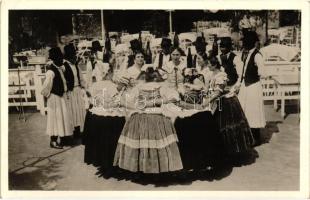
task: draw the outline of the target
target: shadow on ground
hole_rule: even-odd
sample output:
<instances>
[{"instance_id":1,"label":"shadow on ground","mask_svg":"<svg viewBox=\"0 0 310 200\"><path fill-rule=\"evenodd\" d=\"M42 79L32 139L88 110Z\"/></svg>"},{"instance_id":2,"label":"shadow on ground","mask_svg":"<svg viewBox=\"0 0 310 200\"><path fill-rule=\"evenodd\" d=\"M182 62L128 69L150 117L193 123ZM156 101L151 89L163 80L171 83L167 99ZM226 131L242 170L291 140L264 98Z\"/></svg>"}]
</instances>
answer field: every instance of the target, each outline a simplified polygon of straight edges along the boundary
<instances>
[{"instance_id":1,"label":"shadow on ground","mask_svg":"<svg viewBox=\"0 0 310 200\"><path fill-rule=\"evenodd\" d=\"M202 181L206 181L210 182L223 179L231 175L234 168L250 165L254 164L259 156L258 152L254 149L253 149L247 153L235 155L236 156L223 156L228 159L224 161L220 165L212 169L207 169L196 171L192 171L172 173L168 174L156 175L147 175L143 174L133 173L119 169L114 168L113 170L107 171L97 166L98 171L97 171L96 175L100 177L105 179L114 178L118 180L124 180L131 181L138 184L145 185L153 185L156 187L166 187L174 185L189 185L193 182L198 180ZM265 128L261 130L261 144L269 143L273 135L279 133L279 129L278 124L282 124L282 121L268 121Z\"/></svg>"},{"instance_id":2,"label":"shadow on ground","mask_svg":"<svg viewBox=\"0 0 310 200\"><path fill-rule=\"evenodd\" d=\"M278 124L282 124L282 121L268 121L266 124L265 128L263 129L261 129L261 144L269 143L269 142L271 139L273 135L273 134L278 133L279 133L279 131Z\"/></svg>"},{"instance_id":3,"label":"shadow on ground","mask_svg":"<svg viewBox=\"0 0 310 200\"><path fill-rule=\"evenodd\" d=\"M212 181L224 179L224 178L229 176L232 172L234 167L240 167L253 164L258 156L258 152L254 149L247 153L234 156L230 157L227 161L221 163L217 166L211 169L207 169L191 171L182 171L170 173L152 174L133 173L117 168L107 171L99 167L97 168L98 170L96 174L97 176L105 179L114 178L120 181L123 180L131 181L131 182L143 185L153 185L156 187L166 187L174 185L191 185L195 181L199 180L212 182Z\"/></svg>"},{"instance_id":4,"label":"shadow on ground","mask_svg":"<svg viewBox=\"0 0 310 200\"><path fill-rule=\"evenodd\" d=\"M61 162L57 162L52 160L47 160L46 164L42 165L40 165L28 166L18 171L9 173L9 190L54 190L57 184L57 180L63 177L60 176L56 174L60 171L59 168L62 164Z\"/></svg>"},{"instance_id":5,"label":"shadow on ground","mask_svg":"<svg viewBox=\"0 0 310 200\"><path fill-rule=\"evenodd\" d=\"M59 179L64 178L58 174L62 171L61 167L65 164L60 159L56 160L55 156L64 153L72 148L69 148L64 150L54 153L45 157L30 157L22 162L23 166L10 172L9 173L9 190L52 190L56 189L57 183Z\"/></svg>"}]
</instances>

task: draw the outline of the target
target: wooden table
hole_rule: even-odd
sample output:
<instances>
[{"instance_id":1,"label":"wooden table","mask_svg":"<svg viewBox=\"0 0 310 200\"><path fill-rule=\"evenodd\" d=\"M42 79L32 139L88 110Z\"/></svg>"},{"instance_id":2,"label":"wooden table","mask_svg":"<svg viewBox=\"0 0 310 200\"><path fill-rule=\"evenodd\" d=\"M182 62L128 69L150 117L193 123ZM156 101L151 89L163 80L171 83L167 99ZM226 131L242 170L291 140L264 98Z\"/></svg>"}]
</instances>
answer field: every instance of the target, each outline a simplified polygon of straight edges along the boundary
<instances>
[{"instance_id":1,"label":"wooden table","mask_svg":"<svg viewBox=\"0 0 310 200\"><path fill-rule=\"evenodd\" d=\"M275 82L275 86L274 103L274 109L277 109L277 101L281 99L281 116L284 118L286 114L285 111L285 100L299 100L300 98L300 77L299 73L296 73L292 74L285 74L274 76L273 78Z\"/></svg>"}]
</instances>

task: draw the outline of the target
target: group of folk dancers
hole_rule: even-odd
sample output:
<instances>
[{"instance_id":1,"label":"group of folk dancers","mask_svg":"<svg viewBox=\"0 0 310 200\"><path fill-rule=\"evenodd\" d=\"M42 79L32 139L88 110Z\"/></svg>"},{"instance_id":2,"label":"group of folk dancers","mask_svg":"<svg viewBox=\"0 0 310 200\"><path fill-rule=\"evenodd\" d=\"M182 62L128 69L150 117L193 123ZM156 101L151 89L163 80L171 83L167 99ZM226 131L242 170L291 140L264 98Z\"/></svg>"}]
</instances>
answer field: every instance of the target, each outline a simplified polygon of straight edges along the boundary
<instances>
[{"instance_id":1,"label":"group of folk dancers","mask_svg":"<svg viewBox=\"0 0 310 200\"><path fill-rule=\"evenodd\" d=\"M245 33L242 40L243 50L240 56L233 53L231 37L221 38L220 47L221 55L216 55L212 52L206 52L206 45L202 37L197 37L195 44L197 53L194 59L195 67L189 67L183 50L177 46L172 44L170 39L163 38L161 44L162 49L156 56L153 64L145 65L145 55L142 48L136 48L135 41L131 41L131 55L124 54L124 44L119 44L116 48L114 60L110 59L109 63L104 63L102 59L102 48L97 40L92 43L92 55L87 64L85 76L81 76L81 70L78 66L78 61L74 45L70 44L64 47L64 54L57 46L49 51L50 64L47 71L42 93L47 99L47 127L46 132L50 137L50 147L60 149L69 144L73 136L79 137L83 131L86 111L85 104L85 92L91 98L89 91L94 82L108 81L114 84L120 97L118 103L109 106L121 106L134 110L128 117L119 138L114 157L113 166L135 173L140 172L146 174L157 174L192 169L196 167L189 163L195 158L201 162L199 168L215 167L215 155L226 156L231 156L249 151L255 146L260 144L260 129L265 127L265 119L260 79L263 75L263 57L257 48L258 37L256 33L250 31ZM173 121L171 116L165 112L165 105L172 105L185 110L204 110L208 107L208 116L201 115L195 123L205 124L210 118L216 125L214 130L196 130L202 135L191 133L191 129L183 128L182 122L177 120ZM187 139L200 146L199 151L192 151L193 146L186 147ZM191 140L188 135L193 135Z\"/></svg>"}]
</instances>

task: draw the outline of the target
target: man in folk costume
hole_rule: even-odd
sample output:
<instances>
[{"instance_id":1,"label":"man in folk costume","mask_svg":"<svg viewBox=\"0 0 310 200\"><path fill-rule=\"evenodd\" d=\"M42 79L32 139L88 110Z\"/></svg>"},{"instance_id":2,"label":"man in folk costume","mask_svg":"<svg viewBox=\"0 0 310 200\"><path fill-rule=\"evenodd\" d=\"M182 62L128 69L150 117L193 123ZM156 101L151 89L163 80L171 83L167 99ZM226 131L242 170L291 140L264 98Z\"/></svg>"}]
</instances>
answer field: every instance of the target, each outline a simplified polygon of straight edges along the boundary
<instances>
[{"instance_id":1,"label":"man in folk costume","mask_svg":"<svg viewBox=\"0 0 310 200\"><path fill-rule=\"evenodd\" d=\"M232 52L232 41L230 37L222 37L220 43L220 49L222 54L218 56L219 58L220 63L223 68L223 69L227 75L228 80L226 85L230 87L237 83L238 78L237 69L236 71L236 66L240 65L241 63L235 53Z\"/></svg>"},{"instance_id":2,"label":"man in folk costume","mask_svg":"<svg viewBox=\"0 0 310 200\"><path fill-rule=\"evenodd\" d=\"M157 54L155 58L154 65L157 68L163 68L164 65L165 67L170 60L171 62L170 52L171 54L170 50L172 46L172 44L171 39L167 38L162 38L161 45L162 51L158 54Z\"/></svg>"},{"instance_id":3,"label":"man in folk costume","mask_svg":"<svg viewBox=\"0 0 310 200\"><path fill-rule=\"evenodd\" d=\"M152 53L152 63L154 63L156 58L158 59L157 55L159 54L161 50L161 46L162 38L154 38L153 40L152 38L150 45Z\"/></svg>"},{"instance_id":4,"label":"man in folk costume","mask_svg":"<svg viewBox=\"0 0 310 200\"><path fill-rule=\"evenodd\" d=\"M99 41L98 40L92 42L92 49L91 47L92 54L86 66L86 79L85 88L88 89L90 88L93 82L96 82L104 80L103 79L107 74L109 70L109 64L107 63L103 63L103 56L102 47Z\"/></svg>"},{"instance_id":5,"label":"man in folk costume","mask_svg":"<svg viewBox=\"0 0 310 200\"><path fill-rule=\"evenodd\" d=\"M194 55L193 61L194 67L197 67L198 66L197 59L197 54L201 55L202 57L205 53L206 55L206 48L207 42L206 44L204 36L199 36L195 39L197 40L193 43L194 47L195 45L196 55ZM200 69L196 69L199 71L200 73Z\"/></svg>"},{"instance_id":6,"label":"man in folk costume","mask_svg":"<svg viewBox=\"0 0 310 200\"><path fill-rule=\"evenodd\" d=\"M81 79L81 75L79 67L77 66L77 62L76 51L73 44L71 42L70 44L65 46L64 49L64 59L67 59L64 61L65 71L65 76L67 83L68 92L69 98L69 110L71 111L72 115L73 124L75 129L74 131L74 135L77 139L80 135L80 132L84 132L83 131L84 124L86 112L85 107L85 103L83 99L83 93L82 88L85 84L85 82Z\"/></svg>"},{"instance_id":7,"label":"man in folk costume","mask_svg":"<svg viewBox=\"0 0 310 200\"><path fill-rule=\"evenodd\" d=\"M260 135L260 129L265 127L266 124L264 108L262 86L260 80L261 76L263 76L264 65L264 61L262 55L259 51L255 46L256 42L259 41L258 36L256 32L249 32L244 35L243 41L243 45L244 49L242 55L243 67L239 76L239 83L238 87L240 90L238 96L241 105L248 120L252 132L257 145L261 144Z\"/></svg>"},{"instance_id":8,"label":"man in folk costume","mask_svg":"<svg viewBox=\"0 0 310 200\"><path fill-rule=\"evenodd\" d=\"M195 39L197 40L193 43L195 47L197 53L201 55L205 54L206 52L206 48L207 42L206 44L205 39L203 36L199 36Z\"/></svg>"},{"instance_id":9,"label":"man in folk costume","mask_svg":"<svg viewBox=\"0 0 310 200\"><path fill-rule=\"evenodd\" d=\"M64 137L68 136L72 136L73 132L72 116L68 108L68 103L67 86L64 74L63 56L59 47L49 49L49 58L52 62L48 67L46 74L46 78L43 84L43 88L41 92L42 95L47 98L47 125L46 132L50 137L50 147L59 149L63 148Z\"/></svg>"}]
</instances>

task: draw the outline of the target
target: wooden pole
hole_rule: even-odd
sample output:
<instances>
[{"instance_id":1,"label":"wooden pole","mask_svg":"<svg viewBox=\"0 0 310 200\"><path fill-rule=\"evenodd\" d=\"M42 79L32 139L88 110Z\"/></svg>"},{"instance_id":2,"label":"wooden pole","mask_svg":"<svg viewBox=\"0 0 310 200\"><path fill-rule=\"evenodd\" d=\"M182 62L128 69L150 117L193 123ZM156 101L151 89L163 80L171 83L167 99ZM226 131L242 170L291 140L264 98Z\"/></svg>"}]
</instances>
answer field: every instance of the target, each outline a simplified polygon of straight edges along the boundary
<instances>
[{"instance_id":1,"label":"wooden pole","mask_svg":"<svg viewBox=\"0 0 310 200\"><path fill-rule=\"evenodd\" d=\"M173 32L172 25L172 12L170 9L169 14L169 30L171 34Z\"/></svg>"},{"instance_id":2,"label":"wooden pole","mask_svg":"<svg viewBox=\"0 0 310 200\"><path fill-rule=\"evenodd\" d=\"M265 29L266 33L265 32L266 36L265 34L266 39L265 44L267 44L268 40L268 10L266 10L266 29L265 27L266 31Z\"/></svg>"},{"instance_id":3,"label":"wooden pole","mask_svg":"<svg viewBox=\"0 0 310 200\"><path fill-rule=\"evenodd\" d=\"M103 41L105 36L105 32L104 19L103 10L101 10L101 33L102 39Z\"/></svg>"}]
</instances>

